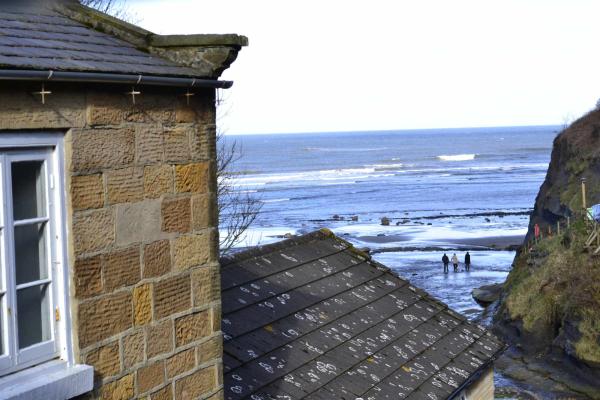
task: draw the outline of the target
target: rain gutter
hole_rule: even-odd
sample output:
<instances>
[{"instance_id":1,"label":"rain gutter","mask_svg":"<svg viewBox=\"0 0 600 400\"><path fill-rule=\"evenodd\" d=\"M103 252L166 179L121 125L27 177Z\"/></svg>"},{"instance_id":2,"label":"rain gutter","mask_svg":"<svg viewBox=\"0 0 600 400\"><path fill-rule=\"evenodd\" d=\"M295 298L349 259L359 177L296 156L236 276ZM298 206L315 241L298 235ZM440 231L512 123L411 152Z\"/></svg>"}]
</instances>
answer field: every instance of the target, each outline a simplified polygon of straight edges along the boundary
<instances>
[{"instance_id":1,"label":"rain gutter","mask_svg":"<svg viewBox=\"0 0 600 400\"><path fill-rule=\"evenodd\" d=\"M0 81L16 81L59 82L90 83L117 84L175 87L200 88L213 88L228 89L233 85L233 81L227 81L198 78L168 77L162 76L138 75L126 74L56 71L48 70L44 71L36 70L5 70L0 69Z\"/></svg>"}]
</instances>

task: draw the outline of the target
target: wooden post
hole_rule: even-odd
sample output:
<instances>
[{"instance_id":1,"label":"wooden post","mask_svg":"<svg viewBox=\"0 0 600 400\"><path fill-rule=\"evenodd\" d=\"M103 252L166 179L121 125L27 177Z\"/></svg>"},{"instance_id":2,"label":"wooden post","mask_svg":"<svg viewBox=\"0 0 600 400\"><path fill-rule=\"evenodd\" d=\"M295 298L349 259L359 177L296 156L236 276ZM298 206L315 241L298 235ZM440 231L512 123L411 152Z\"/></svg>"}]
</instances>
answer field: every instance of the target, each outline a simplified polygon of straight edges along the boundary
<instances>
[{"instance_id":1,"label":"wooden post","mask_svg":"<svg viewBox=\"0 0 600 400\"><path fill-rule=\"evenodd\" d=\"M560 236L560 221L557 221L557 236Z\"/></svg>"},{"instance_id":2,"label":"wooden post","mask_svg":"<svg viewBox=\"0 0 600 400\"><path fill-rule=\"evenodd\" d=\"M582 200L582 204L584 213L587 221L587 211L586 192L586 179L582 177L581 182Z\"/></svg>"},{"instance_id":3,"label":"wooden post","mask_svg":"<svg viewBox=\"0 0 600 400\"><path fill-rule=\"evenodd\" d=\"M570 228L570 218L568 215L567 220L567 228Z\"/></svg>"}]
</instances>

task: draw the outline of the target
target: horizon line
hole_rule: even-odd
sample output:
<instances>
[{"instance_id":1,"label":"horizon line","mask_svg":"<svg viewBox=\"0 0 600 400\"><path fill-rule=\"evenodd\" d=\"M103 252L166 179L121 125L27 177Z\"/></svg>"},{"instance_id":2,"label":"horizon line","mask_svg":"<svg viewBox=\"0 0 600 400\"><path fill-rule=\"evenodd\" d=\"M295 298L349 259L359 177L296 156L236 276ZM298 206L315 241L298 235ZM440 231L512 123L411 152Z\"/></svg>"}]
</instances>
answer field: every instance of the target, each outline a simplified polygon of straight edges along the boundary
<instances>
[{"instance_id":1,"label":"horizon line","mask_svg":"<svg viewBox=\"0 0 600 400\"><path fill-rule=\"evenodd\" d=\"M313 131L300 131L278 132L229 133L225 132L224 136L243 136L276 135L295 135L308 134L353 133L366 133L370 132L374 133L395 132L433 131L450 130L470 130L468 129L476 130L491 129L514 128L538 128L563 127L565 124L543 124L539 125L515 125L493 126L481 126L461 127L439 128L412 128L390 129L358 130Z\"/></svg>"}]
</instances>

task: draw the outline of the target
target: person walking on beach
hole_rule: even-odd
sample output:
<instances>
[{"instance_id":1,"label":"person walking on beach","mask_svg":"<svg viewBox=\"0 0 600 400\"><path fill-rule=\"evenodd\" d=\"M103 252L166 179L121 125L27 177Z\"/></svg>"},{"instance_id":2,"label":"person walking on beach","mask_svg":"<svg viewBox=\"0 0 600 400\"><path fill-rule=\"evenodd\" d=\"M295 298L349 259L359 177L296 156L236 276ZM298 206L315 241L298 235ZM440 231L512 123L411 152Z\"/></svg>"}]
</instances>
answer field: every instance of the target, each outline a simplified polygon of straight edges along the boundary
<instances>
[{"instance_id":1,"label":"person walking on beach","mask_svg":"<svg viewBox=\"0 0 600 400\"><path fill-rule=\"evenodd\" d=\"M454 268L454 272L458 272L458 262L459 264L458 258L456 254L457 253L454 253L452 258L451 259Z\"/></svg>"},{"instance_id":2,"label":"person walking on beach","mask_svg":"<svg viewBox=\"0 0 600 400\"><path fill-rule=\"evenodd\" d=\"M442 260L444 267L444 273L448 273L448 269L449 261L450 261L445 252L442 258Z\"/></svg>"},{"instance_id":3,"label":"person walking on beach","mask_svg":"<svg viewBox=\"0 0 600 400\"><path fill-rule=\"evenodd\" d=\"M471 258L469 252L467 251L465 255L464 261L465 265L465 270L468 272L470 269Z\"/></svg>"}]
</instances>

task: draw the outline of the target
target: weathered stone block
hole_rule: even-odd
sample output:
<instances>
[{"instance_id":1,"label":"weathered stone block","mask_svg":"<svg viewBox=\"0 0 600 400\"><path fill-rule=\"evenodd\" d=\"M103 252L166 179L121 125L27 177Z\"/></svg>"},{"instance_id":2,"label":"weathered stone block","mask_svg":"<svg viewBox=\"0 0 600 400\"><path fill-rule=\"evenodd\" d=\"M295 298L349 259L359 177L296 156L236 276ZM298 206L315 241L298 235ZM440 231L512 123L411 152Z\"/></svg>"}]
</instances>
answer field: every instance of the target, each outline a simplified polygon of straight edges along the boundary
<instances>
[{"instance_id":1,"label":"weathered stone block","mask_svg":"<svg viewBox=\"0 0 600 400\"><path fill-rule=\"evenodd\" d=\"M217 369L213 366L211 366L198 371L192 374L180 379L175 382L175 399L195 399L216 389L216 379Z\"/></svg>"},{"instance_id":2,"label":"weathered stone block","mask_svg":"<svg viewBox=\"0 0 600 400\"><path fill-rule=\"evenodd\" d=\"M161 206L162 222L162 230L165 232L173 232L186 233L190 231L191 227L191 200L188 196L183 198L165 199L164 198Z\"/></svg>"},{"instance_id":3,"label":"weathered stone block","mask_svg":"<svg viewBox=\"0 0 600 400\"><path fill-rule=\"evenodd\" d=\"M193 300L194 306L200 306L220 299L221 292L220 277L219 270L215 267L202 267L192 271L192 284Z\"/></svg>"},{"instance_id":4,"label":"weathered stone block","mask_svg":"<svg viewBox=\"0 0 600 400\"><path fill-rule=\"evenodd\" d=\"M90 105L87 110L87 120L90 125L116 125L120 124L123 120L124 115L123 110L116 107L104 106L98 106Z\"/></svg>"},{"instance_id":5,"label":"weathered stone block","mask_svg":"<svg viewBox=\"0 0 600 400\"><path fill-rule=\"evenodd\" d=\"M148 278L161 276L167 273L171 270L171 265L170 244L168 240L161 240L149 244L144 247L144 270L143 274L144 278Z\"/></svg>"},{"instance_id":6,"label":"weathered stone block","mask_svg":"<svg viewBox=\"0 0 600 400\"><path fill-rule=\"evenodd\" d=\"M103 288L101 275L102 265L102 257L100 256L93 257L81 259L81 258L75 260L74 267L75 296L79 298L84 298L96 295L102 293Z\"/></svg>"},{"instance_id":7,"label":"weathered stone block","mask_svg":"<svg viewBox=\"0 0 600 400\"><path fill-rule=\"evenodd\" d=\"M115 222L114 211L111 207L104 209L83 213L75 213L73 220L73 235L75 250L77 254L105 249L113 244L115 239Z\"/></svg>"},{"instance_id":8,"label":"weathered stone block","mask_svg":"<svg viewBox=\"0 0 600 400\"><path fill-rule=\"evenodd\" d=\"M149 326L147 329L147 349L148 359L162 354L171 352L174 347L174 333L173 322L170 318L155 325Z\"/></svg>"},{"instance_id":9,"label":"weathered stone block","mask_svg":"<svg viewBox=\"0 0 600 400\"><path fill-rule=\"evenodd\" d=\"M185 310L191 307L191 282L189 273L177 276L168 278L158 282L154 286L154 307L155 319L157 320L177 312Z\"/></svg>"},{"instance_id":10,"label":"weathered stone block","mask_svg":"<svg viewBox=\"0 0 600 400\"><path fill-rule=\"evenodd\" d=\"M108 338L131 327L133 322L132 313L132 297L130 292L121 292L110 296L90 301L80 304L78 312L79 334L79 344L82 349L101 340Z\"/></svg>"},{"instance_id":11,"label":"weathered stone block","mask_svg":"<svg viewBox=\"0 0 600 400\"><path fill-rule=\"evenodd\" d=\"M142 202L121 204L116 206L116 242L118 246L126 246L134 243L154 241L162 238L160 213L161 211L161 204L160 200L147 200Z\"/></svg>"},{"instance_id":12,"label":"weathered stone block","mask_svg":"<svg viewBox=\"0 0 600 400\"><path fill-rule=\"evenodd\" d=\"M104 267L104 285L105 291L111 291L121 287L134 285L139 282L141 273L140 260L140 250L139 246L133 246L124 250L112 252L106 256Z\"/></svg>"},{"instance_id":13,"label":"weathered stone block","mask_svg":"<svg viewBox=\"0 0 600 400\"><path fill-rule=\"evenodd\" d=\"M181 105L176 108L175 113L175 119L176 123L191 123L196 122L198 117L195 110L191 107Z\"/></svg>"},{"instance_id":14,"label":"weathered stone block","mask_svg":"<svg viewBox=\"0 0 600 400\"><path fill-rule=\"evenodd\" d=\"M107 384L102 387L100 392L102 400L131 400L134 396L134 378L133 374L129 374L113 382Z\"/></svg>"},{"instance_id":15,"label":"weathered stone block","mask_svg":"<svg viewBox=\"0 0 600 400\"><path fill-rule=\"evenodd\" d=\"M211 307L212 324L212 328L213 332L216 332L221 330L221 322L222 314L220 304L219 306L215 306Z\"/></svg>"},{"instance_id":16,"label":"weathered stone block","mask_svg":"<svg viewBox=\"0 0 600 400\"><path fill-rule=\"evenodd\" d=\"M134 323L136 326L148 324L152 319L152 284L144 284L134 288L133 293L134 317Z\"/></svg>"},{"instance_id":17,"label":"weathered stone block","mask_svg":"<svg viewBox=\"0 0 600 400\"><path fill-rule=\"evenodd\" d=\"M128 128L121 128L119 129L100 129L74 130L72 134L72 169L77 172L94 171L110 168L116 168L129 166L134 161L135 147L135 139L133 130Z\"/></svg>"},{"instance_id":18,"label":"weathered stone block","mask_svg":"<svg viewBox=\"0 0 600 400\"><path fill-rule=\"evenodd\" d=\"M96 91L89 91L87 99L87 121L89 125L119 125L124 121L126 110L130 108L130 104L124 96L105 93L100 93Z\"/></svg>"},{"instance_id":19,"label":"weathered stone block","mask_svg":"<svg viewBox=\"0 0 600 400\"><path fill-rule=\"evenodd\" d=\"M136 128L136 161L138 165L144 165L157 163L163 161L164 157L163 134L161 125L144 125Z\"/></svg>"},{"instance_id":20,"label":"weathered stone block","mask_svg":"<svg viewBox=\"0 0 600 400\"><path fill-rule=\"evenodd\" d=\"M220 389L218 392L212 395L205 400L224 400L224 394L223 389Z\"/></svg>"},{"instance_id":21,"label":"weathered stone block","mask_svg":"<svg viewBox=\"0 0 600 400\"><path fill-rule=\"evenodd\" d=\"M222 337L219 335L197 346L198 364L203 364L215 360L220 360L223 354Z\"/></svg>"},{"instance_id":22,"label":"weathered stone block","mask_svg":"<svg viewBox=\"0 0 600 400\"><path fill-rule=\"evenodd\" d=\"M157 198L165 194L169 194L174 192L174 185L173 166L161 164L159 165L146 166L144 169L144 194L146 198Z\"/></svg>"},{"instance_id":23,"label":"weathered stone block","mask_svg":"<svg viewBox=\"0 0 600 400\"><path fill-rule=\"evenodd\" d=\"M136 101L135 107L130 107L129 113L125 117L127 121L138 122L172 124L175 120L175 114L174 110L177 99L175 97L152 93L145 91Z\"/></svg>"},{"instance_id":24,"label":"weathered stone block","mask_svg":"<svg viewBox=\"0 0 600 400\"><path fill-rule=\"evenodd\" d=\"M175 332L176 346L179 347L193 342L208 336L212 333L210 317L208 311L199 312L178 318L175 322Z\"/></svg>"},{"instance_id":25,"label":"weathered stone block","mask_svg":"<svg viewBox=\"0 0 600 400\"><path fill-rule=\"evenodd\" d=\"M64 91L52 94L46 98L46 104L42 104L41 99L38 95L31 95L31 87L23 85L20 89L15 87L16 82L12 81L10 85L2 85L0 99L0 125L5 130L26 129L55 129L60 128L67 129L85 126L85 100L84 93L77 91Z\"/></svg>"},{"instance_id":26,"label":"weathered stone block","mask_svg":"<svg viewBox=\"0 0 600 400\"><path fill-rule=\"evenodd\" d=\"M114 170L106 173L107 179L107 192L109 204L138 202L144 198L144 180L143 169L139 168L125 168L123 169Z\"/></svg>"},{"instance_id":27,"label":"weathered stone block","mask_svg":"<svg viewBox=\"0 0 600 400\"><path fill-rule=\"evenodd\" d=\"M211 227L216 226L216 211L215 207L216 203L216 199L215 195L211 193L201 194L192 196L192 228L195 230L199 230Z\"/></svg>"},{"instance_id":28,"label":"weathered stone block","mask_svg":"<svg viewBox=\"0 0 600 400\"><path fill-rule=\"evenodd\" d=\"M137 372L137 382L138 394L144 393L149 391L163 384L165 380L165 374L164 361L161 360L150 365L140 368Z\"/></svg>"},{"instance_id":29,"label":"weathered stone block","mask_svg":"<svg viewBox=\"0 0 600 400\"><path fill-rule=\"evenodd\" d=\"M81 210L95 208L100 208L104 206L104 197L103 180L101 174L96 174L94 175L72 176L71 181L71 194L72 206L74 210Z\"/></svg>"},{"instance_id":30,"label":"weathered stone block","mask_svg":"<svg viewBox=\"0 0 600 400\"><path fill-rule=\"evenodd\" d=\"M211 233L206 231L202 233L178 237L172 242L173 252L173 268L176 270L184 270L196 266L201 265L211 260L212 252Z\"/></svg>"},{"instance_id":31,"label":"weathered stone block","mask_svg":"<svg viewBox=\"0 0 600 400\"><path fill-rule=\"evenodd\" d=\"M86 356L85 361L88 364L93 366L96 378L101 380L113 376L117 375L120 371L119 345L117 341L101 347L91 352Z\"/></svg>"},{"instance_id":32,"label":"weathered stone block","mask_svg":"<svg viewBox=\"0 0 600 400\"><path fill-rule=\"evenodd\" d=\"M165 154L165 161L175 163L188 162L191 157L190 151L189 128L181 127L177 127L175 128L166 130L164 138Z\"/></svg>"},{"instance_id":33,"label":"weathered stone block","mask_svg":"<svg viewBox=\"0 0 600 400\"><path fill-rule=\"evenodd\" d=\"M178 353L173 356L169 357L166 362L166 370L167 378L170 379L173 377L181 374L191 370L195 367L196 363L196 358L194 348L191 348Z\"/></svg>"},{"instance_id":34,"label":"weathered stone block","mask_svg":"<svg viewBox=\"0 0 600 400\"><path fill-rule=\"evenodd\" d=\"M175 168L175 186L176 192L183 193L183 192L204 193L209 191L209 186L210 162L200 162L184 165L177 165Z\"/></svg>"},{"instance_id":35,"label":"weathered stone block","mask_svg":"<svg viewBox=\"0 0 600 400\"><path fill-rule=\"evenodd\" d=\"M155 392L150 395L150 400L172 400L172 385L169 385Z\"/></svg>"},{"instance_id":36,"label":"weathered stone block","mask_svg":"<svg viewBox=\"0 0 600 400\"><path fill-rule=\"evenodd\" d=\"M144 361L145 351L145 339L144 332L140 330L127 336L123 340L123 360L124 368L128 369Z\"/></svg>"},{"instance_id":37,"label":"weathered stone block","mask_svg":"<svg viewBox=\"0 0 600 400\"><path fill-rule=\"evenodd\" d=\"M213 123L205 123L198 126L192 134L190 138L192 159L200 161L203 160L205 161L213 159L216 153L216 125Z\"/></svg>"}]
</instances>

